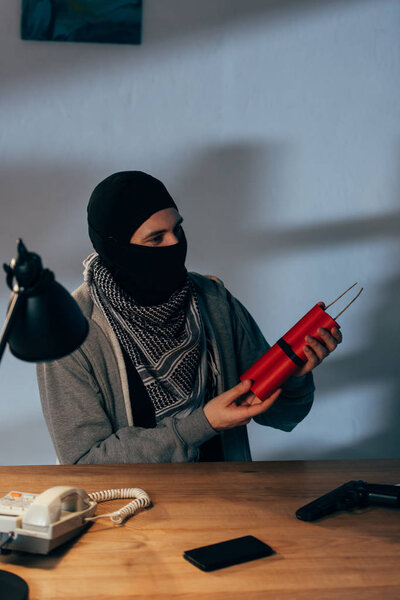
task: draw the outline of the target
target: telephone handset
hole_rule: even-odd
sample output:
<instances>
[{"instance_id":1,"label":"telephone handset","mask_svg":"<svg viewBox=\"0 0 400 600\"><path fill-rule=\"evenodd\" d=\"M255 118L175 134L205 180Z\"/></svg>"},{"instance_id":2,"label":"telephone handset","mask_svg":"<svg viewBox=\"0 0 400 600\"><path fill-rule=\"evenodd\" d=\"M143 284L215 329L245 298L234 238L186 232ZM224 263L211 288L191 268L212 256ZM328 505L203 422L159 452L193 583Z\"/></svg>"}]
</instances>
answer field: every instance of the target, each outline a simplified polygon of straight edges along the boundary
<instances>
[{"instance_id":1,"label":"telephone handset","mask_svg":"<svg viewBox=\"0 0 400 600\"><path fill-rule=\"evenodd\" d=\"M115 523L120 523L140 509L151 505L151 501L147 493L138 488L130 488L118 490L109 490L87 494L83 489L66 486L55 486L40 494L12 491L0 499L0 548L45 554L77 535L86 527L90 521L107 516ZM134 498L134 500L120 510L104 515L94 516L97 503L118 498Z\"/></svg>"}]
</instances>

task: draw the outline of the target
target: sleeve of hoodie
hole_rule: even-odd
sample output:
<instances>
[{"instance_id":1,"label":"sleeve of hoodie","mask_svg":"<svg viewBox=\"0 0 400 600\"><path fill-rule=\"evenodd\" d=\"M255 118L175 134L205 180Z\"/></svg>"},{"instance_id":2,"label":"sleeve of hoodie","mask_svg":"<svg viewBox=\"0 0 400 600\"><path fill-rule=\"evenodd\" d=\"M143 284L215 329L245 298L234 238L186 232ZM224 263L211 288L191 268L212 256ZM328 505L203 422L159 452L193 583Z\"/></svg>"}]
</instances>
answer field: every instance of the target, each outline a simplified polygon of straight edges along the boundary
<instances>
[{"instance_id":1,"label":"sleeve of hoodie","mask_svg":"<svg viewBox=\"0 0 400 600\"><path fill-rule=\"evenodd\" d=\"M107 413L106 404L101 385L97 381L86 355L80 349L61 360L36 365L43 412L58 458L62 464L111 464L151 462L189 462L197 459L199 445L214 436L215 432L207 420L201 407L185 418L179 419L170 416L160 421L155 428L146 428L126 426L114 431L111 419Z\"/></svg>"},{"instance_id":2,"label":"sleeve of hoodie","mask_svg":"<svg viewBox=\"0 0 400 600\"><path fill-rule=\"evenodd\" d=\"M311 371L303 377L290 377L282 387L282 393L272 406L264 413L254 418L257 423L290 432L309 412L312 406L315 388ZM244 306L228 292L228 300L231 305L231 312L236 345L237 368L239 375L243 373L267 351L270 347L253 318Z\"/></svg>"}]
</instances>

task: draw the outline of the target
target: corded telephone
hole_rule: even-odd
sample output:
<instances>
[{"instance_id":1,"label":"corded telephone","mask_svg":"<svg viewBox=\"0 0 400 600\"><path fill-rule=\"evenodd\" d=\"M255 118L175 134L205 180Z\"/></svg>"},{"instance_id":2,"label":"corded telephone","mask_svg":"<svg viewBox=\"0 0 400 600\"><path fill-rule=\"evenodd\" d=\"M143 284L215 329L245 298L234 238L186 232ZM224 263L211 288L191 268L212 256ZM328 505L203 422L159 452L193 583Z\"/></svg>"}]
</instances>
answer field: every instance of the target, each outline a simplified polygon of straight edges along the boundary
<instances>
[{"instance_id":1,"label":"corded telephone","mask_svg":"<svg viewBox=\"0 0 400 600\"><path fill-rule=\"evenodd\" d=\"M109 490L87 494L83 489L66 486L57 486L49 489L40 494L12 491L0 499L0 549L4 548L42 554L47 554L56 547L77 535L87 526L90 521L107 516L115 523L120 523L140 509L151 505L151 501L147 493L138 488L130 488L118 490ZM104 515L94 516L97 503L118 498L134 498L134 500L120 510Z\"/></svg>"}]
</instances>

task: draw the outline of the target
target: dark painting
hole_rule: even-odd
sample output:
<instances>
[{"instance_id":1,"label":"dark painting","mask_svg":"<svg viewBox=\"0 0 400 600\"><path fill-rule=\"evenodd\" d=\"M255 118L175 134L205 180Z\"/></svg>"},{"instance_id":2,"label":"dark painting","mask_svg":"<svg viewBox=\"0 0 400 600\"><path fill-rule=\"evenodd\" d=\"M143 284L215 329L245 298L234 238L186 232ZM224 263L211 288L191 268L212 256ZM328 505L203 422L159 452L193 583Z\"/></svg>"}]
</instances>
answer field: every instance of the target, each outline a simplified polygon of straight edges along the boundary
<instances>
[{"instance_id":1,"label":"dark painting","mask_svg":"<svg viewBox=\"0 0 400 600\"><path fill-rule=\"evenodd\" d=\"M57 41L86 42L128 44L140 44L141 40L142 0L22 0L21 37L26 40Z\"/></svg>"}]
</instances>

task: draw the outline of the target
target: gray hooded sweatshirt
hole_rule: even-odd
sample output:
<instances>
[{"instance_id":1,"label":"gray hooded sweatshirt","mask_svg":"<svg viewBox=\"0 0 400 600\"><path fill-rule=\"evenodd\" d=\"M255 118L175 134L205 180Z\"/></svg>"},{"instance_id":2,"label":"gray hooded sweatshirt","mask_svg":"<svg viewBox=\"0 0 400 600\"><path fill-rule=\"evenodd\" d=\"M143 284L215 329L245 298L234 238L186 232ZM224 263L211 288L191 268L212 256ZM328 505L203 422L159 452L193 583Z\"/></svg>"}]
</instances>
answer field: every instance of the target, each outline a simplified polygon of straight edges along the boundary
<instances>
[{"instance_id":1,"label":"gray hooded sweatshirt","mask_svg":"<svg viewBox=\"0 0 400 600\"><path fill-rule=\"evenodd\" d=\"M92 301L87 284L83 283L73 294L89 324L89 335L80 348L68 356L56 361L38 364L37 369L39 387L43 411L59 461L64 464L105 464L197 461L199 452L199 446L216 434L200 406L186 417L172 416L160 420L155 428L141 428L133 425L130 394L123 355L118 341L103 314ZM201 316L212 346L215 363L218 395L238 384L239 378L269 347L259 328L245 307L231 295L217 277L188 273L196 288ZM291 378L287 381L279 398L267 411L254 419L258 424L290 431L306 416L312 406L314 386L310 373L303 377ZM246 426L221 431L223 455L225 461L249 461L251 457Z\"/></svg>"}]
</instances>

